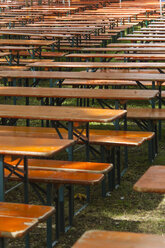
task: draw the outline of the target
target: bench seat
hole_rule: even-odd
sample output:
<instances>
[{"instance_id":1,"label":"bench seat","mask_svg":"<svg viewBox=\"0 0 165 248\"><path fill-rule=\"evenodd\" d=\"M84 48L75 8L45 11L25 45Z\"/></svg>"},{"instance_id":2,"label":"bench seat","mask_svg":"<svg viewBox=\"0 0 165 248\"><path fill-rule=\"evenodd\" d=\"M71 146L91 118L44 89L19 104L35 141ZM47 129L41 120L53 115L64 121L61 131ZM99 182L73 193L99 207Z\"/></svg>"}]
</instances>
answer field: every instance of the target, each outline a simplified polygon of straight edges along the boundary
<instances>
[{"instance_id":1,"label":"bench seat","mask_svg":"<svg viewBox=\"0 0 165 248\"><path fill-rule=\"evenodd\" d=\"M32 228L36 226L38 222L37 219L29 218L20 217L4 216L0 216L0 238L15 238L22 237L32 229Z\"/></svg>"},{"instance_id":2,"label":"bench seat","mask_svg":"<svg viewBox=\"0 0 165 248\"><path fill-rule=\"evenodd\" d=\"M29 63L40 62L51 62L54 60L50 59L30 59L26 58L28 59L22 59L22 57L19 61L20 66L21 65L25 65ZM9 63L5 60L7 59L4 59L0 58L0 64L7 64ZM13 66L14 65L18 63L17 62L12 61Z\"/></svg>"},{"instance_id":3,"label":"bench seat","mask_svg":"<svg viewBox=\"0 0 165 248\"><path fill-rule=\"evenodd\" d=\"M104 175L100 173L101 174L95 173L88 173L78 172L58 171L42 170L38 170L32 169L34 170L29 169L28 172L28 178L29 182L34 183L49 183L58 185L59 184L70 184L75 185L73 184L86 185L92 185L100 183L104 178ZM23 180L14 175L13 174L10 178L10 180L18 181ZM4 175L6 176L7 178L10 172L9 171L5 169Z\"/></svg>"},{"instance_id":4,"label":"bench seat","mask_svg":"<svg viewBox=\"0 0 165 248\"><path fill-rule=\"evenodd\" d=\"M65 53L59 52L54 52L48 51L50 52L44 51L42 52L41 53L41 57L50 57L48 58L55 57L62 57L66 54ZM29 56L29 53L26 51L21 51L20 53L19 51L19 56ZM16 52L12 52L12 55L17 55L17 53ZM36 53L35 56L36 57L40 56Z\"/></svg>"},{"instance_id":5,"label":"bench seat","mask_svg":"<svg viewBox=\"0 0 165 248\"><path fill-rule=\"evenodd\" d=\"M90 137L89 141L91 144L106 145L115 145L115 146L119 145L136 146L141 145L144 141L149 140L150 140L154 137L154 133L152 132L130 131L124 131L106 130L90 129ZM58 138L58 134L54 128L33 127L5 126L0 126L0 135L8 135L10 134L16 136L28 136L37 137ZM67 138L67 131L61 128L59 129L63 137L63 138ZM82 134L85 135L85 133ZM165 114L165 109L164 112Z\"/></svg>"},{"instance_id":6,"label":"bench seat","mask_svg":"<svg viewBox=\"0 0 165 248\"><path fill-rule=\"evenodd\" d=\"M0 237L3 238L15 238L24 236L25 234L40 222L45 220L54 213L55 210L54 207L46 206L41 206L25 204L12 203L4 202L0 202Z\"/></svg>"},{"instance_id":7,"label":"bench seat","mask_svg":"<svg viewBox=\"0 0 165 248\"><path fill-rule=\"evenodd\" d=\"M0 202L0 216L13 217L20 218L18 217L29 218L34 218L38 220L39 221L43 221L49 217L53 212L54 214L54 208L49 206L35 205L24 204L5 202Z\"/></svg>"},{"instance_id":8,"label":"bench seat","mask_svg":"<svg viewBox=\"0 0 165 248\"><path fill-rule=\"evenodd\" d=\"M165 109L159 109L153 108L155 109L147 108L128 108L127 111L127 117L128 119L147 120L152 120L156 121L161 120L165 120Z\"/></svg>"},{"instance_id":9,"label":"bench seat","mask_svg":"<svg viewBox=\"0 0 165 248\"><path fill-rule=\"evenodd\" d=\"M42 170L59 171L81 172L96 173L106 174L107 173L112 169L113 165L108 163L89 162L69 161L54 160L36 159L29 159L28 162L28 168L32 170ZM9 157L5 158L5 162L11 162L9 163L15 165L17 161L16 160L12 160L12 157L7 156ZM20 167L23 165L21 164L19 167Z\"/></svg>"},{"instance_id":10,"label":"bench seat","mask_svg":"<svg viewBox=\"0 0 165 248\"><path fill-rule=\"evenodd\" d=\"M72 79L65 79L62 84L62 85L75 86L106 86L133 86L137 87L137 83L133 81L121 80L94 80ZM148 86L152 86L152 83L149 81L145 81L144 83L143 81L143 85Z\"/></svg>"}]
</instances>

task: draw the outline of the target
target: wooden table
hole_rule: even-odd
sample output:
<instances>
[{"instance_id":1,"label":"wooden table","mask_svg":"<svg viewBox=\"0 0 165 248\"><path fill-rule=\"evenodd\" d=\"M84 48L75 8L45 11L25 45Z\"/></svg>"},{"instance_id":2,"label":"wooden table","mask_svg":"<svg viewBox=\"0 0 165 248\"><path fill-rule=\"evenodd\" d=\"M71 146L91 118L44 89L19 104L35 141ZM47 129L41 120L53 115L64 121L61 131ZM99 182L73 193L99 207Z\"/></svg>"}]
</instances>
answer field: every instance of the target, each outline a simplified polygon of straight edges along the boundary
<instances>
[{"instance_id":1,"label":"wooden table","mask_svg":"<svg viewBox=\"0 0 165 248\"><path fill-rule=\"evenodd\" d=\"M60 79L60 85L64 79L78 79L99 80L123 80L134 81L138 84L141 85L143 84L139 81L145 82L146 81L151 81L153 86L153 90L155 88L155 84L156 82L160 84L161 85L164 81L165 83L165 74L147 73L126 73L120 72L122 73L112 72L82 72L72 72L42 71L25 71L20 74L20 72L16 71L0 71L0 77L2 78L15 79L34 79L39 80L44 79ZM161 87L159 87L160 93L160 97L161 95ZM50 81L50 85L52 88L52 85ZM38 84L38 81L37 82L34 84ZM28 85L28 80L27 82L27 87Z\"/></svg>"},{"instance_id":2,"label":"wooden table","mask_svg":"<svg viewBox=\"0 0 165 248\"><path fill-rule=\"evenodd\" d=\"M163 62L123 62L80 62L49 62L45 63L41 61L42 62L38 62L27 64L28 67L37 68L85 68L89 69L90 68L94 68L99 69L97 68L120 69L134 69L132 68L139 69L157 69L159 72L164 73L161 69L165 69L165 63Z\"/></svg>"},{"instance_id":3,"label":"wooden table","mask_svg":"<svg viewBox=\"0 0 165 248\"><path fill-rule=\"evenodd\" d=\"M32 46L0 46L0 50L2 54L5 50L9 50L9 54L10 52L9 57L10 59L9 64L12 65L12 61L15 60L14 58L15 56L14 57L13 52L16 52L16 60L16 64L19 65L19 57L20 59L19 53L22 51L28 51L30 57L31 56L33 58L34 58L34 54L35 54L36 47Z\"/></svg>"},{"instance_id":4,"label":"wooden table","mask_svg":"<svg viewBox=\"0 0 165 248\"><path fill-rule=\"evenodd\" d=\"M29 97L51 98L60 98L64 99L67 98L72 98L95 99L99 99L100 104L104 107L104 101L102 102L101 100L109 100L107 99L120 101L122 103L123 101L125 105L127 101L132 100L146 100L148 101L154 99L157 95L158 97L159 91L157 90L146 90L116 89L91 89L69 88L40 88L32 87L34 88L28 87L0 87L0 96L9 96L16 97L14 96Z\"/></svg>"},{"instance_id":5,"label":"wooden table","mask_svg":"<svg viewBox=\"0 0 165 248\"><path fill-rule=\"evenodd\" d=\"M32 156L41 157L39 156L46 157L51 156L68 147L74 144L74 141L72 140L59 139L39 138L26 137L22 138L23 137L16 137L11 135L9 136L0 136L0 201L4 201L4 192L5 190L4 185L4 181L3 177L4 173L4 167L11 170L11 168L5 163L4 165L4 156L7 155L15 155L20 157L22 162L23 159L24 161L24 176L23 175L23 170L21 173L16 167L13 171L14 175L17 171L17 176L24 177L24 181L25 185L25 201L27 204L28 200L28 162L27 157Z\"/></svg>"},{"instance_id":6,"label":"wooden table","mask_svg":"<svg viewBox=\"0 0 165 248\"><path fill-rule=\"evenodd\" d=\"M155 47L163 47L161 48L165 47L165 43L161 43L163 42L159 43L112 43L107 45L108 48L115 47L123 48L124 46L124 48L137 47L148 47L146 48Z\"/></svg>"},{"instance_id":7,"label":"wooden table","mask_svg":"<svg viewBox=\"0 0 165 248\"><path fill-rule=\"evenodd\" d=\"M161 166L157 165L159 166L151 166L144 174L135 184L133 188L135 189L133 190L140 192L155 193L164 194L165 192L165 165Z\"/></svg>"},{"instance_id":8,"label":"wooden table","mask_svg":"<svg viewBox=\"0 0 165 248\"><path fill-rule=\"evenodd\" d=\"M45 106L33 106L11 105L0 105L0 117L4 120L13 118L17 120L17 119L38 120L50 120L53 127L55 127L58 134L61 139L62 137L58 127L62 127L68 130L68 138L73 140L73 135L84 142L85 142L86 146L86 157L89 158L89 122L108 123L117 120L121 118L125 117L127 111L125 110L104 109L94 108L73 107ZM81 127L84 131L83 125L85 125L86 137L82 136L81 134L74 125L74 121L75 122L81 123ZM72 160L73 154L73 150L69 148L69 160ZM116 128L118 128L118 123L116 123Z\"/></svg>"},{"instance_id":9,"label":"wooden table","mask_svg":"<svg viewBox=\"0 0 165 248\"><path fill-rule=\"evenodd\" d=\"M148 46L144 47L131 47L131 45L130 43L130 47L116 47L100 48L84 48L80 50L84 52L87 52L85 51L92 52L105 52L103 53L108 52L125 52L123 53L130 52L134 52L141 53L139 52L143 53L142 52L148 53L152 52L153 53L160 53L165 52L165 47L146 47Z\"/></svg>"},{"instance_id":10,"label":"wooden table","mask_svg":"<svg viewBox=\"0 0 165 248\"><path fill-rule=\"evenodd\" d=\"M115 73L101 72L72 72L42 71L26 71L21 73L17 71L11 71L13 72L7 71L1 71L0 73L0 77L7 78L15 79L18 78L23 78L34 79L32 78L41 79L51 79L49 78L56 79L78 79L99 80L120 80L141 81L150 81L165 82L165 76L164 74L156 73L151 74L149 73L122 73L113 72Z\"/></svg>"},{"instance_id":11,"label":"wooden table","mask_svg":"<svg viewBox=\"0 0 165 248\"><path fill-rule=\"evenodd\" d=\"M148 54L128 54L130 53L122 54L112 54L106 53L108 54L102 53L77 53L79 54L74 53L72 54L65 55L66 58L77 58L86 59L93 58L91 59L97 58L101 58L105 59L109 58L120 59L125 59L142 60L155 60L153 61L161 60L165 60L165 54L159 54L154 53Z\"/></svg>"},{"instance_id":12,"label":"wooden table","mask_svg":"<svg viewBox=\"0 0 165 248\"><path fill-rule=\"evenodd\" d=\"M165 239L163 236L148 234L135 233L123 232L106 231L96 230L92 230L84 233L80 239L74 244L72 248L85 248L83 247L90 248L95 248L99 247L110 248L110 247L115 248L119 247L122 248L126 248L130 247L135 248L161 248L165 246Z\"/></svg>"},{"instance_id":13,"label":"wooden table","mask_svg":"<svg viewBox=\"0 0 165 248\"><path fill-rule=\"evenodd\" d=\"M11 36L26 37L31 37L35 36L36 38L36 36L42 39L50 37L53 39L54 39L54 44L56 43L56 45L58 49L60 48L60 44L61 40L65 39L69 39L73 37L72 36L67 34L66 35L62 34L54 33L55 34L47 33L43 34L24 32L24 33L20 31L20 32L17 31L13 32L15 31L10 31L10 29L7 31L0 31L0 35L2 36L6 36L13 37ZM57 41L57 43L55 42Z\"/></svg>"}]
</instances>

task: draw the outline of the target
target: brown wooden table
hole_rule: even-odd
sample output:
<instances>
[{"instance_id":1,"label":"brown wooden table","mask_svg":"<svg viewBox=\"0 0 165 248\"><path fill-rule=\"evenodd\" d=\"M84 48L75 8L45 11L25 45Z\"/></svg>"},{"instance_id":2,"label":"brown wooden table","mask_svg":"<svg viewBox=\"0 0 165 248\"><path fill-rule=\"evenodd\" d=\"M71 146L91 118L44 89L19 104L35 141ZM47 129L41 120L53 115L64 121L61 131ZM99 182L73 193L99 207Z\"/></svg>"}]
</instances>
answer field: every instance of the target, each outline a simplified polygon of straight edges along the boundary
<instances>
[{"instance_id":1,"label":"brown wooden table","mask_svg":"<svg viewBox=\"0 0 165 248\"><path fill-rule=\"evenodd\" d=\"M156 69L160 72L162 73L164 72L160 69L165 69L165 63L161 62L119 62L59 62L49 62L45 63L41 61L42 62L37 62L29 64L27 64L28 67L37 68L88 68L94 68L98 69L99 68L118 69L134 69L132 68L139 69Z\"/></svg>"},{"instance_id":2,"label":"brown wooden table","mask_svg":"<svg viewBox=\"0 0 165 248\"><path fill-rule=\"evenodd\" d=\"M146 48L155 47L163 47L161 48L165 47L165 42L155 43L155 42L153 43L112 43L107 45L108 48L115 47L123 48L124 46L124 48L137 47L148 47Z\"/></svg>"},{"instance_id":3,"label":"brown wooden table","mask_svg":"<svg viewBox=\"0 0 165 248\"><path fill-rule=\"evenodd\" d=\"M105 59L108 58L121 59L125 59L142 60L157 60L155 61L160 60L165 60L165 54L158 54L154 53L150 54L128 54L130 53L122 54L112 54L106 53L108 54L102 53L80 53L78 54L75 53L71 54L65 55L65 57L70 58L77 58L86 59L93 58L91 59L97 58L101 58Z\"/></svg>"},{"instance_id":4,"label":"brown wooden table","mask_svg":"<svg viewBox=\"0 0 165 248\"><path fill-rule=\"evenodd\" d=\"M57 98L77 98L92 99L109 100L107 99L114 100L118 100L125 103L130 100L146 100L148 101L154 99L157 95L158 97L159 91L157 90L146 90L116 89L91 89L69 88L40 88L32 87L34 88L28 87L0 87L0 96L19 96L26 97Z\"/></svg>"},{"instance_id":5,"label":"brown wooden table","mask_svg":"<svg viewBox=\"0 0 165 248\"><path fill-rule=\"evenodd\" d=\"M4 173L4 168L8 168L11 172L11 168L5 163L4 165L4 156L7 155L15 155L20 157L24 162L24 170L22 171L17 170L17 167L13 168L13 170L11 174L13 173L20 177L24 177L25 187L25 201L27 204L28 200L28 162L27 157L32 156L39 156L46 157L51 156L68 147L74 144L74 141L72 140L59 139L39 138L27 137L21 138L23 137L16 137L11 135L9 136L1 136L0 139L0 193L0 200L4 202L4 192L5 190L4 185L4 181L3 177Z\"/></svg>"},{"instance_id":6,"label":"brown wooden table","mask_svg":"<svg viewBox=\"0 0 165 248\"><path fill-rule=\"evenodd\" d=\"M110 247L115 248L119 247L122 248L126 248L130 247L135 248L161 248L165 246L165 239L163 236L148 234L135 233L123 232L108 231L96 230L92 230L84 233L80 239L71 247L74 248L85 248L83 247L90 248L95 248L99 247L110 248Z\"/></svg>"}]
</instances>

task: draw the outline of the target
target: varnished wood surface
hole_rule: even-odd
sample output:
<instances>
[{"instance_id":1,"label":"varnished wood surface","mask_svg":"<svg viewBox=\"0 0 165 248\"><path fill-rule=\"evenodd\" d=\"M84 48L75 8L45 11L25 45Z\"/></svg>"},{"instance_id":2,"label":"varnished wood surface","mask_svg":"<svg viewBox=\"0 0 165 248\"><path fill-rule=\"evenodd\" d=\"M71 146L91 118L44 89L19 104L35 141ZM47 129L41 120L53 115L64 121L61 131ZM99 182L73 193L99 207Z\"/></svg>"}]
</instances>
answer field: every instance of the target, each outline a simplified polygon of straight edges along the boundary
<instances>
[{"instance_id":1,"label":"varnished wood surface","mask_svg":"<svg viewBox=\"0 0 165 248\"><path fill-rule=\"evenodd\" d=\"M0 136L0 154L8 155L15 155L34 156L50 156L74 144L74 140L56 139L43 138L23 137L6 136L1 135L3 136Z\"/></svg>"},{"instance_id":2,"label":"varnished wood surface","mask_svg":"<svg viewBox=\"0 0 165 248\"><path fill-rule=\"evenodd\" d=\"M14 70L25 71L30 69L30 68L26 66L7 66L3 65L5 66L0 66L0 71L8 70L12 71L10 70Z\"/></svg>"},{"instance_id":3,"label":"varnished wood surface","mask_svg":"<svg viewBox=\"0 0 165 248\"><path fill-rule=\"evenodd\" d=\"M164 82L165 80L165 74L155 73L156 74L144 73L121 73L113 72L115 73L101 72L93 72L95 73L89 72L62 72L42 71L24 71L21 73L17 71L0 71L0 77L7 78L26 78L51 79L49 78L56 79L78 79L99 80L121 80L138 81L136 80L143 81L157 81Z\"/></svg>"},{"instance_id":4,"label":"varnished wood surface","mask_svg":"<svg viewBox=\"0 0 165 248\"><path fill-rule=\"evenodd\" d=\"M140 192L157 193L164 194L165 192L165 167L164 165L160 166L154 166L156 165L152 166L144 173L144 174L135 184L133 188L137 191Z\"/></svg>"},{"instance_id":5,"label":"varnished wood surface","mask_svg":"<svg viewBox=\"0 0 165 248\"><path fill-rule=\"evenodd\" d=\"M0 57L9 56L11 54L8 52L0 52Z\"/></svg>"},{"instance_id":6,"label":"varnished wood surface","mask_svg":"<svg viewBox=\"0 0 165 248\"><path fill-rule=\"evenodd\" d=\"M149 38L151 37L124 37L122 38L118 38L119 41L141 41L156 42L165 42L165 38L161 38L153 37Z\"/></svg>"},{"instance_id":7,"label":"varnished wood surface","mask_svg":"<svg viewBox=\"0 0 165 248\"><path fill-rule=\"evenodd\" d=\"M38 205L20 204L16 203L2 202L0 202L0 216L13 217L34 218L38 220L38 221L42 221L49 217L50 215L54 213L55 210L54 207Z\"/></svg>"},{"instance_id":8,"label":"varnished wood surface","mask_svg":"<svg viewBox=\"0 0 165 248\"><path fill-rule=\"evenodd\" d=\"M63 184L72 184L89 185L93 185L99 183L103 180L104 176L103 174L97 173L71 172L61 171L43 170L34 170L29 169L28 172L28 180L31 182L35 182L35 183L39 182L44 183ZM17 176L13 174L11 180L13 180L20 181L21 179L17 177ZM6 177L9 173L10 172L5 169L5 175Z\"/></svg>"},{"instance_id":9,"label":"varnished wood surface","mask_svg":"<svg viewBox=\"0 0 165 248\"><path fill-rule=\"evenodd\" d=\"M106 109L92 108L72 107L44 106L34 106L12 105L0 105L0 117L3 118L10 118L31 119L56 120L63 121L67 121L88 122L110 122L123 117L125 116L127 111L125 110Z\"/></svg>"},{"instance_id":10,"label":"varnished wood surface","mask_svg":"<svg viewBox=\"0 0 165 248\"><path fill-rule=\"evenodd\" d=\"M29 47L23 46L0 46L0 50L13 50L17 51L28 50L33 50L37 48L35 47L29 46L31 47L27 46Z\"/></svg>"},{"instance_id":11,"label":"varnished wood surface","mask_svg":"<svg viewBox=\"0 0 165 248\"><path fill-rule=\"evenodd\" d=\"M65 57L74 58L117 58L115 59L120 58L129 58L140 59L157 60L164 60L165 58L165 54L112 54L106 53L108 54L102 53L83 53L85 54L80 53L78 54L75 53L71 54L65 55Z\"/></svg>"},{"instance_id":12,"label":"varnished wood surface","mask_svg":"<svg viewBox=\"0 0 165 248\"><path fill-rule=\"evenodd\" d=\"M21 39L23 40L19 39L0 39L0 45L16 46L50 46L54 44L56 42L52 40L51 41L41 40L34 40L30 39L32 40Z\"/></svg>"},{"instance_id":13,"label":"varnished wood surface","mask_svg":"<svg viewBox=\"0 0 165 248\"><path fill-rule=\"evenodd\" d=\"M15 35L18 36L30 36L28 37L38 36L40 38L45 37L49 37L47 36L53 37L57 39L59 39L70 38L71 36L72 35L64 34L66 35L62 34L58 34L57 32L52 34L50 33L46 33L44 34L28 32L10 31L10 29L7 31L1 31L0 29L0 35L8 35L12 36L10 35L15 36Z\"/></svg>"},{"instance_id":14,"label":"varnished wood surface","mask_svg":"<svg viewBox=\"0 0 165 248\"><path fill-rule=\"evenodd\" d=\"M83 247L90 248L98 248L102 247L107 248L113 247L111 248L129 248L127 247L134 248L161 248L165 246L165 238L162 236L147 234L138 233L120 232L107 231L97 230L90 230L92 231L85 232L79 240L73 246L73 248L85 248Z\"/></svg>"},{"instance_id":15,"label":"varnished wood surface","mask_svg":"<svg viewBox=\"0 0 165 248\"><path fill-rule=\"evenodd\" d=\"M98 52L112 52L110 51L115 52L113 51L118 52L132 52L130 51L139 52L146 52L144 53L151 52L163 52L165 51L165 47L138 47L139 46L135 47L131 47L131 43L130 42L130 47L114 47L98 48L83 48L82 51L95 52L95 51Z\"/></svg>"},{"instance_id":16,"label":"varnished wood surface","mask_svg":"<svg viewBox=\"0 0 165 248\"><path fill-rule=\"evenodd\" d=\"M156 97L160 91L156 90L145 90L117 89L91 89L61 88L38 88L32 87L34 88L28 87L0 87L0 96L13 96L34 97L46 97L67 98L86 98L93 99L91 98L98 99L112 99L117 100L115 99L124 100L149 100Z\"/></svg>"},{"instance_id":17,"label":"varnished wood surface","mask_svg":"<svg viewBox=\"0 0 165 248\"><path fill-rule=\"evenodd\" d=\"M154 132L146 132L134 131L106 130L90 129L89 136L89 142L94 144L105 145L119 145L136 146L140 145L147 140L151 140L154 136ZM20 137L33 137L52 138L54 139L59 138L57 133L55 129L51 128L47 128L37 127L38 128L32 127L12 127L0 126L0 135L6 136L11 135L17 136ZM64 139L68 139L68 134L66 130L62 128L58 128ZM84 137L86 135L84 131L83 133ZM81 130L78 131L81 132Z\"/></svg>"},{"instance_id":18,"label":"varnished wood surface","mask_svg":"<svg viewBox=\"0 0 165 248\"><path fill-rule=\"evenodd\" d=\"M106 173L112 169L114 165L107 163L88 162L70 161L51 160L31 159L29 159L28 162L28 168L30 169L34 169L45 170L43 169L50 170L69 171L75 172L78 171L92 173Z\"/></svg>"},{"instance_id":19,"label":"varnished wood surface","mask_svg":"<svg viewBox=\"0 0 165 248\"><path fill-rule=\"evenodd\" d=\"M146 48L150 47L154 48L155 47L165 47L165 43L110 43L112 44L108 44L107 47L128 47L126 48L130 47L128 48L133 47L148 47Z\"/></svg>"},{"instance_id":20,"label":"varnished wood surface","mask_svg":"<svg viewBox=\"0 0 165 248\"><path fill-rule=\"evenodd\" d=\"M146 120L144 119L149 120L165 120L165 109L158 109L154 108L156 109L147 108L143 109L145 108L128 108L127 111L127 118L130 119L141 119Z\"/></svg>"},{"instance_id":21,"label":"varnished wood surface","mask_svg":"<svg viewBox=\"0 0 165 248\"><path fill-rule=\"evenodd\" d=\"M27 64L28 67L32 67L51 68L57 68L61 67L68 68L140 68L147 69L152 68L150 69L157 68L155 69L160 68L164 69L165 67L165 63L159 62L59 62L44 62L40 61L42 62L37 62L29 64Z\"/></svg>"},{"instance_id":22,"label":"varnished wood surface","mask_svg":"<svg viewBox=\"0 0 165 248\"><path fill-rule=\"evenodd\" d=\"M18 217L4 216L0 216L0 237L9 238L15 238L24 236L24 235L38 223L37 219L31 218L25 218L21 217L17 218Z\"/></svg>"}]
</instances>

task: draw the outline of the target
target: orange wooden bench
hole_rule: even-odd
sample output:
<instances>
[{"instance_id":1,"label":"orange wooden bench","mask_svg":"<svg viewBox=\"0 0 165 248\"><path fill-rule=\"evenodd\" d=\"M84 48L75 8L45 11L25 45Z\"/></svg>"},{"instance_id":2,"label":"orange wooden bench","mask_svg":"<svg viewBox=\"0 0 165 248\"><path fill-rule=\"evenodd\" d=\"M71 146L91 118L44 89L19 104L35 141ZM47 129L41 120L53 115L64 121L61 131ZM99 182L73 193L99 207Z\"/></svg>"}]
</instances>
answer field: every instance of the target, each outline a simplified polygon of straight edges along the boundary
<instances>
[{"instance_id":1,"label":"orange wooden bench","mask_svg":"<svg viewBox=\"0 0 165 248\"><path fill-rule=\"evenodd\" d=\"M124 147L133 146L138 146L142 145L145 141L149 141L153 139L155 133L151 132L124 131L106 130L102 130L90 129L89 142L92 146L92 144L102 146L107 149L115 147L119 147L124 146ZM10 135L27 136L38 137L55 138L59 137L55 129L53 128L31 127L27 127L5 126L0 126L0 135ZM91 164L86 163L84 164L72 162L67 162L63 161L59 163L59 161L51 162L50 169L57 170L68 170L72 166L78 171L82 171L82 166L84 167L83 172L90 170L95 170L99 173L106 173L103 169L102 164L92 164L94 167L94 169L91 169ZM67 130L60 128L59 130L63 138L67 138ZM29 160L30 165L34 168L38 169L37 168L36 160ZM120 168L118 165L117 169L118 183L120 183ZM108 172L109 165L106 164L104 168ZM110 182L109 183L109 188L111 188L112 183L109 177ZM102 152L102 162L103 160L103 150ZM120 159L119 153L117 158ZM85 136L85 132L81 134ZM78 143L82 143L80 139ZM46 163L45 159L42 163ZM111 161L110 157L108 162ZM47 162L49 163L49 159Z\"/></svg>"},{"instance_id":2,"label":"orange wooden bench","mask_svg":"<svg viewBox=\"0 0 165 248\"><path fill-rule=\"evenodd\" d=\"M47 220L54 212L55 211L54 207L46 206L41 206L25 204L12 203L4 202L0 202L0 231L1 247L6 247L5 244L5 238L16 238L24 236L26 234L34 227L40 222ZM26 239L26 245L30 243Z\"/></svg>"},{"instance_id":3,"label":"orange wooden bench","mask_svg":"<svg viewBox=\"0 0 165 248\"><path fill-rule=\"evenodd\" d=\"M164 247L165 243L165 239L163 236L157 235L149 234L122 232L109 231L97 230L92 230L84 233L80 239L71 247L74 248L84 248L84 247L88 248L105 247L103 248L116 247L125 248L130 247L134 247L139 248L143 247L150 248L148 247L156 248L160 248Z\"/></svg>"},{"instance_id":4,"label":"orange wooden bench","mask_svg":"<svg viewBox=\"0 0 165 248\"><path fill-rule=\"evenodd\" d=\"M46 168L48 160L47 162L45 159L44 169L33 169L29 168L28 177L29 182L32 183L33 188L38 183L43 183L48 185L47 188L47 199L49 199L50 200L46 203L50 205L52 201L51 197L53 197L52 194L52 187L53 185L56 189L57 193L56 208L56 237L58 240L60 231L65 232L64 209L64 190L62 185L66 184L69 185L69 225L72 226L74 213L75 214L74 210L73 197L74 197L72 184L73 185L80 185L89 186L94 185L99 183L104 179L104 175L99 173L94 173L90 172L86 173L82 172L75 172L63 171L47 170ZM10 180L19 181L22 179L14 175L10 176ZM8 176L10 172L5 169L5 177L9 177ZM86 207L88 203L82 207L82 210L85 206ZM60 183L60 188L59 186ZM40 188L41 190L41 185Z\"/></svg>"},{"instance_id":5,"label":"orange wooden bench","mask_svg":"<svg viewBox=\"0 0 165 248\"><path fill-rule=\"evenodd\" d=\"M144 174L134 185L133 187L135 191L141 192L154 193L164 194L165 192L165 167L163 164L162 166L158 165L153 165L155 166L151 166Z\"/></svg>"}]
</instances>

